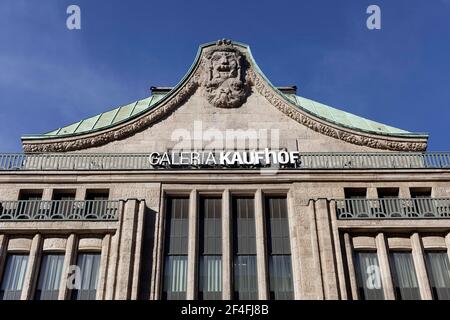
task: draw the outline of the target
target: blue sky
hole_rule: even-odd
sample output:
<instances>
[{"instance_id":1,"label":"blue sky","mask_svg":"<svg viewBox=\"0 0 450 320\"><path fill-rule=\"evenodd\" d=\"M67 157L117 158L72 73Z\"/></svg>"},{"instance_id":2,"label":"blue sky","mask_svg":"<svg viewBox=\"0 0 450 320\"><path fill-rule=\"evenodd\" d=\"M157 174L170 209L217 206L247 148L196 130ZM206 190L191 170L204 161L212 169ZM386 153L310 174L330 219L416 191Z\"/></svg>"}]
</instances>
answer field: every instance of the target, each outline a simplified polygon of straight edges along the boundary
<instances>
[{"instance_id":1,"label":"blue sky","mask_svg":"<svg viewBox=\"0 0 450 320\"><path fill-rule=\"evenodd\" d=\"M430 133L429 151L450 151L450 0L412 0L364 1L360 0L256 1L191 1L49 0L1 0L0 7L0 143L0 152L21 152L20 135L45 132L147 96L150 86L174 86L189 68L200 44L224 37L249 44L259 66L275 85L298 85L298 94L367 118L410 131ZM369 31L366 27L366 9L372 3L381 7L382 30ZM66 25L66 9L72 3L81 7L82 30L67 30Z\"/></svg>"}]
</instances>

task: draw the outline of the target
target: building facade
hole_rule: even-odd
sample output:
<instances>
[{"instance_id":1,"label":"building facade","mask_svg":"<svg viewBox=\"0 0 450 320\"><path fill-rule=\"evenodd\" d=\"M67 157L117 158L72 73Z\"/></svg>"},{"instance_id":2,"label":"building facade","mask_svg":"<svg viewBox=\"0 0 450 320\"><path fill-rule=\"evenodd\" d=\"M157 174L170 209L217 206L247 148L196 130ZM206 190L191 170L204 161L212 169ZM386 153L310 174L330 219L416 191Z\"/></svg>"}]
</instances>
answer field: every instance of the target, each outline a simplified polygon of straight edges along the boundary
<instances>
[{"instance_id":1,"label":"building facade","mask_svg":"<svg viewBox=\"0 0 450 320\"><path fill-rule=\"evenodd\" d=\"M366 119L299 96L295 87L274 87L254 62L248 46L227 40L201 45L193 64L183 79L173 88L152 87L151 96L47 133L22 137L24 154L0 154L0 299L390 299L450 299L450 154L426 152L428 135L405 131Z\"/></svg>"}]
</instances>

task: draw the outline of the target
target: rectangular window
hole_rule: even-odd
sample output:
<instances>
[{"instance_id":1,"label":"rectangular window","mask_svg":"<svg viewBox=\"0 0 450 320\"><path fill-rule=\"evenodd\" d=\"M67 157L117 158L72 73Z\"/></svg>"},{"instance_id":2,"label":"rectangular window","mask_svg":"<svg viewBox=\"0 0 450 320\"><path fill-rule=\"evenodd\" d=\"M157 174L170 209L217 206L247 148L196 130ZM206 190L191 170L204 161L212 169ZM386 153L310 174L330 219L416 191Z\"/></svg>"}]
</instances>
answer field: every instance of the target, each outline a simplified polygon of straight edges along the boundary
<instances>
[{"instance_id":1,"label":"rectangular window","mask_svg":"<svg viewBox=\"0 0 450 320\"><path fill-rule=\"evenodd\" d=\"M392 252L390 256L391 260L391 268L395 290L397 300L419 300L421 299L419 287L416 274L413 260L411 252Z\"/></svg>"},{"instance_id":2,"label":"rectangular window","mask_svg":"<svg viewBox=\"0 0 450 320\"><path fill-rule=\"evenodd\" d=\"M62 269L64 258L64 254L44 254L42 259L38 283L35 294L35 300L57 300L58 298Z\"/></svg>"},{"instance_id":3,"label":"rectangular window","mask_svg":"<svg viewBox=\"0 0 450 320\"><path fill-rule=\"evenodd\" d=\"M392 216L402 216L402 209L397 199L399 198L399 188L378 188L377 191L380 204L380 208L385 215Z\"/></svg>"},{"instance_id":4,"label":"rectangular window","mask_svg":"<svg viewBox=\"0 0 450 320\"><path fill-rule=\"evenodd\" d=\"M268 247L269 273L270 298L278 300L288 300L294 298L291 259L291 255L288 218L286 197L272 197L265 197L265 214L267 231Z\"/></svg>"},{"instance_id":5,"label":"rectangular window","mask_svg":"<svg viewBox=\"0 0 450 320\"><path fill-rule=\"evenodd\" d=\"M346 206L345 211L360 216L368 216L370 212L369 213L369 208L366 201L367 197L367 189L363 188L344 188L345 199L349 199L345 202Z\"/></svg>"},{"instance_id":6,"label":"rectangular window","mask_svg":"<svg viewBox=\"0 0 450 320\"><path fill-rule=\"evenodd\" d=\"M174 300L181 300L186 299L187 275L188 234L189 198L175 197L167 198L165 245L164 285L163 288L163 299Z\"/></svg>"},{"instance_id":7,"label":"rectangular window","mask_svg":"<svg viewBox=\"0 0 450 320\"><path fill-rule=\"evenodd\" d=\"M72 290L72 300L95 300L97 290L98 276L100 261L100 253L78 253L77 264L80 272L79 276L80 276L79 282L74 283L78 286Z\"/></svg>"},{"instance_id":8,"label":"rectangular window","mask_svg":"<svg viewBox=\"0 0 450 320\"><path fill-rule=\"evenodd\" d=\"M22 215L26 216L31 215L37 214L39 211L42 198L43 190L20 190L19 194L18 211L19 217Z\"/></svg>"},{"instance_id":9,"label":"rectangular window","mask_svg":"<svg viewBox=\"0 0 450 320\"><path fill-rule=\"evenodd\" d=\"M431 251L426 253L426 258L428 274L433 295L433 298L439 300L450 300L450 267L448 255L446 251Z\"/></svg>"},{"instance_id":10,"label":"rectangular window","mask_svg":"<svg viewBox=\"0 0 450 320\"><path fill-rule=\"evenodd\" d=\"M220 198L202 198L200 202L199 251L199 263L200 267L199 278L199 299L210 300L220 300L222 296L222 216L221 207L222 203Z\"/></svg>"},{"instance_id":11,"label":"rectangular window","mask_svg":"<svg viewBox=\"0 0 450 320\"><path fill-rule=\"evenodd\" d=\"M233 215L233 242L234 264L234 298L242 300L250 300L258 298L257 271L256 262L256 239L255 226L254 199L251 197L234 197L232 201Z\"/></svg>"},{"instance_id":12,"label":"rectangular window","mask_svg":"<svg viewBox=\"0 0 450 320\"><path fill-rule=\"evenodd\" d=\"M381 274L377 256L377 252L355 252L355 269L357 278L357 282L359 295L359 299L364 300L384 300L384 294L382 285Z\"/></svg>"},{"instance_id":13,"label":"rectangular window","mask_svg":"<svg viewBox=\"0 0 450 320\"><path fill-rule=\"evenodd\" d=\"M28 262L28 255L20 254L8 254L7 256L5 269L2 280L0 288L0 300L20 300L23 284Z\"/></svg>"}]
</instances>

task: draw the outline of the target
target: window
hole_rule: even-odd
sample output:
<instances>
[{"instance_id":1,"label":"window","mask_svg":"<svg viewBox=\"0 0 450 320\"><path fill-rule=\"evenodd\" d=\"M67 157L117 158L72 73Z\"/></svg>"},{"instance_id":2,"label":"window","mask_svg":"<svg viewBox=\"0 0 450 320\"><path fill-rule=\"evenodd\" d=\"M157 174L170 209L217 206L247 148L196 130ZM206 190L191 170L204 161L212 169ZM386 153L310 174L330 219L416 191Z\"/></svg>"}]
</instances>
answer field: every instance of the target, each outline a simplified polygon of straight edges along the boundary
<instances>
[{"instance_id":1,"label":"window","mask_svg":"<svg viewBox=\"0 0 450 320\"><path fill-rule=\"evenodd\" d=\"M412 210L415 214L420 215L420 214L429 215L433 216L435 211L439 212L440 210L436 207L434 202L431 197L431 188L410 188L410 192L412 200ZM447 210L444 208L444 212Z\"/></svg>"},{"instance_id":2,"label":"window","mask_svg":"<svg viewBox=\"0 0 450 320\"><path fill-rule=\"evenodd\" d=\"M108 212L108 204L107 200L109 199L109 190L99 189L93 189L91 190L87 190L85 199L88 200L85 202L86 210L86 217L91 218L104 215Z\"/></svg>"},{"instance_id":3,"label":"window","mask_svg":"<svg viewBox=\"0 0 450 320\"><path fill-rule=\"evenodd\" d=\"M294 299L293 285L289 229L286 197L272 197L265 197L265 214L267 231L268 247L269 275L270 299L283 300Z\"/></svg>"},{"instance_id":4,"label":"window","mask_svg":"<svg viewBox=\"0 0 450 320\"><path fill-rule=\"evenodd\" d=\"M57 300L58 298L62 269L64 258L64 254L44 254L42 259L38 283L35 295L35 300Z\"/></svg>"},{"instance_id":5,"label":"window","mask_svg":"<svg viewBox=\"0 0 450 320\"><path fill-rule=\"evenodd\" d=\"M199 263L200 267L199 278L199 299L218 300L222 298L222 229L221 198L202 198L200 201L200 216L199 237L200 241L199 246Z\"/></svg>"},{"instance_id":6,"label":"window","mask_svg":"<svg viewBox=\"0 0 450 320\"><path fill-rule=\"evenodd\" d=\"M426 257L427 267L433 298L439 300L450 300L450 267L448 255L446 251L431 251L426 253Z\"/></svg>"},{"instance_id":7,"label":"window","mask_svg":"<svg viewBox=\"0 0 450 320\"><path fill-rule=\"evenodd\" d=\"M355 214L359 216L369 216L369 211L366 199L367 199L367 189L363 188L344 188L345 199L347 199L345 202L345 211L351 213Z\"/></svg>"},{"instance_id":8,"label":"window","mask_svg":"<svg viewBox=\"0 0 450 320\"><path fill-rule=\"evenodd\" d=\"M423 187L425 188L410 188L410 192L411 198L431 198L431 188L427 187Z\"/></svg>"},{"instance_id":9,"label":"window","mask_svg":"<svg viewBox=\"0 0 450 320\"><path fill-rule=\"evenodd\" d=\"M79 253L77 260L77 265L79 268L80 274L80 281L75 284L80 286L72 290L72 300L95 300L96 296L98 279L98 274L100 262L100 253Z\"/></svg>"},{"instance_id":10,"label":"window","mask_svg":"<svg viewBox=\"0 0 450 320\"><path fill-rule=\"evenodd\" d=\"M411 252L392 252L390 257L391 259L391 268L394 284L396 296L397 300L417 300L421 299L418 283L413 260Z\"/></svg>"},{"instance_id":11,"label":"window","mask_svg":"<svg viewBox=\"0 0 450 320\"><path fill-rule=\"evenodd\" d=\"M233 241L234 263L234 299L249 300L258 298L257 274L256 259L256 242L255 227L254 204L254 199L249 197L236 197L232 199L233 217Z\"/></svg>"},{"instance_id":12,"label":"window","mask_svg":"<svg viewBox=\"0 0 450 320\"><path fill-rule=\"evenodd\" d=\"M355 253L355 268L357 279L359 298L362 300L380 300L384 299L384 294L382 285L381 274L378 261L377 254L376 252L363 252L359 251Z\"/></svg>"},{"instance_id":13,"label":"window","mask_svg":"<svg viewBox=\"0 0 450 320\"><path fill-rule=\"evenodd\" d=\"M188 222L189 202L189 198L172 197L167 199L166 221L165 250L164 280L163 293L163 299L174 300L181 300L186 299L187 277L188 232Z\"/></svg>"},{"instance_id":14,"label":"window","mask_svg":"<svg viewBox=\"0 0 450 320\"><path fill-rule=\"evenodd\" d=\"M28 255L20 254L7 254L6 265L3 277L0 288L0 300L20 300L23 284L28 262Z\"/></svg>"}]
</instances>

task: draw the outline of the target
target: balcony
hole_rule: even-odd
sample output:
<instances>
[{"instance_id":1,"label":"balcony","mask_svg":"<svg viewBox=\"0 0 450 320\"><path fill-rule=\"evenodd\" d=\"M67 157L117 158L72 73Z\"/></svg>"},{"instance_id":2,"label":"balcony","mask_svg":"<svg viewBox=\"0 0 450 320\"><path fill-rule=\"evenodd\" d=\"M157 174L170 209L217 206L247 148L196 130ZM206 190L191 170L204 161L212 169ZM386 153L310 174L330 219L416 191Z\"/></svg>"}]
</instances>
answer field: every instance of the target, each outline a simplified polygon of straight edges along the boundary
<instances>
[{"instance_id":1,"label":"balcony","mask_svg":"<svg viewBox=\"0 0 450 320\"><path fill-rule=\"evenodd\" d=\"M150 170L173 169L229 169L229 167L218 165L199 166L194 164L181 166L173 165L168 165L156 167L151 165L149 159L150 153L134 154L76 154L54 153L37 154L29 153L27 154L0 154L0 171L101 171L124 170ZM292 165L285 165L279 169L307 170L314 169L336 169L340 170L363 169L450 169L450 153L437 152L421 153L375 153L302 153L298 162ZM234 169L257 169L262 166L244 165Z\"/></svg>"},{"instance_id":2,"label":"balcony","mask_svg":"<svg viewBox=\"0 0 450 320\"><path fill-rule=\"evenodd\" d=\"M120 200L87 200L83 201L75 200L54 200L50 201L34 200L22 200L20 201L0 201L0 222L11 221L47 221L51 220L70 221L114 221L118 220L118 216Z\"/></svg>"},{"instance_id":3,"label":"balcony","mask_svg":"<svg viewBox=\"0 0 450 320\"><path fill-rule=\"evenodd\" d=\"M336 200L336 211L338 219L426 219L435 219L450 218L450 198L385 198L383 199L344 199Z\"/></svg>"}]
</instances>

